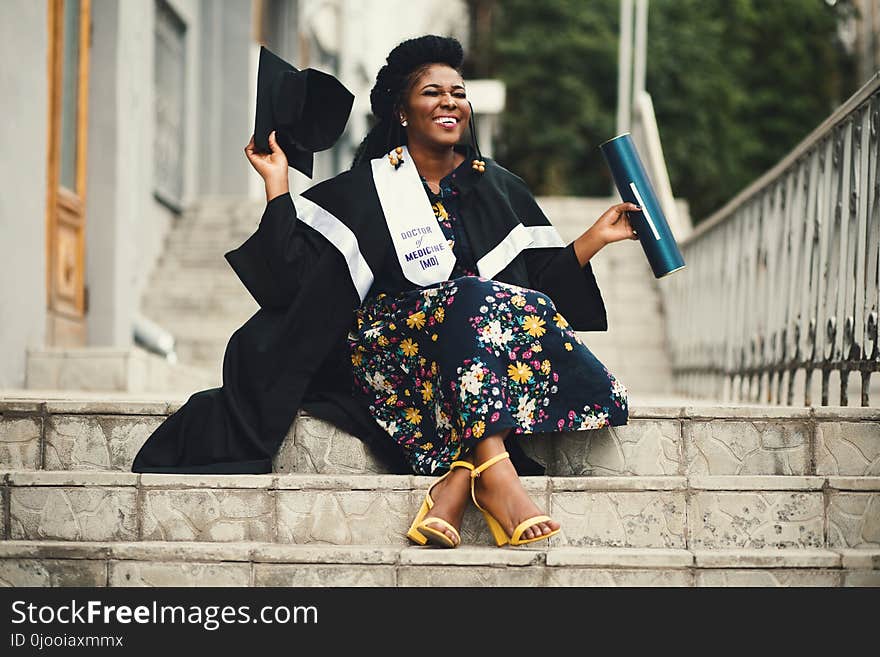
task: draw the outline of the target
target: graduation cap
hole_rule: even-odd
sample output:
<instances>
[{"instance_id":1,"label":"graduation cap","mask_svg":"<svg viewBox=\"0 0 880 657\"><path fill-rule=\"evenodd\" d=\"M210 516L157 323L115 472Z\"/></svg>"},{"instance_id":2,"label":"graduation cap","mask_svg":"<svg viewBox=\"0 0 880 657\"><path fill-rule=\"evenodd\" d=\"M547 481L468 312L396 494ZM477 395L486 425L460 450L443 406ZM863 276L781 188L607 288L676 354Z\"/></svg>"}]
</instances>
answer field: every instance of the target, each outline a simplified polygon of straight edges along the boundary
<instances>
[{"instance_id":1,"label":"graduation cap","mask_svg":"<svg viewBox=\"0 0 880 657\"><path fill-rule=\"evenodd\" d=\"M268 135L275 129L277 142L284 152L290 165L310 178L313 171L313 153L332 147L344 130L355 98L334 76L309 68L300 71L261 45L258 72L254 143L256 152L269 153Z\"/></svg>"}]
</instances>

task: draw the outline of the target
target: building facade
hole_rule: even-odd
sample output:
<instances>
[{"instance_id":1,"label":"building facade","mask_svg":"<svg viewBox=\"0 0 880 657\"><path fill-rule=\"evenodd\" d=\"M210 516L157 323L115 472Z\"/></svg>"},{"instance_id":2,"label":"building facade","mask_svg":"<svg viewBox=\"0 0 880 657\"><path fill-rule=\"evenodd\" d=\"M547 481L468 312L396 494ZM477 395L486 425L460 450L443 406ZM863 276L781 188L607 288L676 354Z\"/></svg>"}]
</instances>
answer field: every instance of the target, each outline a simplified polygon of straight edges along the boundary
<instances>
[{"instance_id":1,"label":"building facade","mask_svg":"<svg viewBox=\"0 0 880 657\"><path fill-rule=\"evenodd\" d=\"M317 155L312 181L291 170L291 186L296 191L346 168L367 127L370 86L388 51L402 39L429 32L456 36L466 44L467 10L464 2L433 3L428 0L8 0L0 5L0 71L4 92L0 145L0 239L6 256L0 259L0 388L25 387L27 350L49 347L131 347L139 300L171 227L187 205L200 198L226 196L259 198L262 184L242 153L252 131L259 45L264 45L300 68L313 67L335 74L357 97L347 130L335 148Z\"/></svg>"}]
</instances>

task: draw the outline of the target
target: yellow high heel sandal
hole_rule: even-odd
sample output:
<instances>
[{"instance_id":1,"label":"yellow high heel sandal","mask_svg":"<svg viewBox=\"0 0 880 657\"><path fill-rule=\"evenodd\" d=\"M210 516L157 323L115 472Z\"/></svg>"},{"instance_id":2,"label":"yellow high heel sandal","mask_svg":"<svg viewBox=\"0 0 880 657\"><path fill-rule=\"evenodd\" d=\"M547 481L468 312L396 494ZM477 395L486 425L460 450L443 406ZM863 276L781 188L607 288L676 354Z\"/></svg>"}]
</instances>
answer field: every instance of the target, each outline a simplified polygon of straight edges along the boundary
<instances>
[{"instance_id":1,"label":"yellow high heel sandal","mask_svg":"<svg viewBox=\"0 0 880 657\"><path fill-rule=\"evenodd\" d=\"M516 546L547 539L558 533L559 529L553 530L547 534L543 534L537 537L522 539L522 534L528 529L540 523L550 521L550 516L540 515L526 519L515 527L512 536L508 536L506 532L498 521L485 509L477 502L475 491L475 480L481 473L493 465L509 457L509 452L503 452L489 459L471 470L471 495L474 503L483 514L495 542L498 548L508 543L512 546Z\"/></svg>"},{"instance_id":2,"label":"yellow high heel sandal","mask_svg":"<svg viewBox=\"0 0 880 657\"><path fill-rule=\"evenodd\" d=\"M452 473L455 468L463 467L473 471L474 467L471 463L464 461L454 461L450 466L449 471L432 484L428 490L417 515L407 533L407 537L420 545L431 544L454 549L460 542L460 536L458 531L448 522L440 518L426 515L435 504L431 496L431 490L441 481ZM430 523L439 524L452 532L456 538L455 542L444 533L429 526Z\"/></svg>"}]
</instances>

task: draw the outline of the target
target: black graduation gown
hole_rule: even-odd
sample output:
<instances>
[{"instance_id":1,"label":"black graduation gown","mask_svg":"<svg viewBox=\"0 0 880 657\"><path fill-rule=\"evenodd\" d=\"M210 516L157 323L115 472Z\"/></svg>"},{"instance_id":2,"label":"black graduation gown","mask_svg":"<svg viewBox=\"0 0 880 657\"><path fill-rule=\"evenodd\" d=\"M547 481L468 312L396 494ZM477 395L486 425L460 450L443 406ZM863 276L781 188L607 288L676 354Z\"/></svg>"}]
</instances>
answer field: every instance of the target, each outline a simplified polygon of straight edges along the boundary
<instances>
[{"instance_id":1,"label":"black graduation gown","mask_svg":"<svg viewBox=\"0 0 880 657\"><path fill-rule=\"evenodd\" d=\"M135 457L132 472L197 473L267 473L298 411L303 409L362 439L392 472L409 472L398 447L373 420L364 401L355 397L346 337L372 272L381 272L387 258L397 259L369 166L360 166L308 189L302 196L328 212L335 225L314 227L298 219L291 195L283 194L268 203L256 232L238 248L226 254L227 260L261 308L230 337L224 356L221 387L195 393L150 436ZM491 278L545 292L576 331L607 331L605 307L590 264L580 268L573 247L521 248L521 244L510 251L510 261ZM462 220L476 260L497 248L520 222L527 228L551 225L522 180L489 159L484 173L469 171L458 179Z\"/></svg>"}]
</instances>

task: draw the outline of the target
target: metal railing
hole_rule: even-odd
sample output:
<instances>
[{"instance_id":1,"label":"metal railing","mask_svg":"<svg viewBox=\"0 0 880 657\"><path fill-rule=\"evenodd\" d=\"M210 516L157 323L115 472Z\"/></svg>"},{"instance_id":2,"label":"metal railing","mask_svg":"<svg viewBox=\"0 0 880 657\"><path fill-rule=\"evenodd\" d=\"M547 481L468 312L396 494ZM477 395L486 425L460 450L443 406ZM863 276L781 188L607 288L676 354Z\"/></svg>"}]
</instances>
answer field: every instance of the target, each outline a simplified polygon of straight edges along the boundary
<instances>
[{"instance_id":1,"label":"metal railing","mask_svg":"<svg viewBox=\"0 0 880 657\"><path fill-rule=\"evenodd\" d=\"M780 162L695 229L680 245L688 269L661 283L677 393L734 402L794 404L795 390L803 388L803 404L813 405L818 391L823 405L828 405L831 375L839 378L839 405L848 405L849 376L860 375L861 406L868 406L871 374L878 370L878 302L880 298L878 255L880 248L880 76L879 72Z\"/></svg>"}]
</instances>

